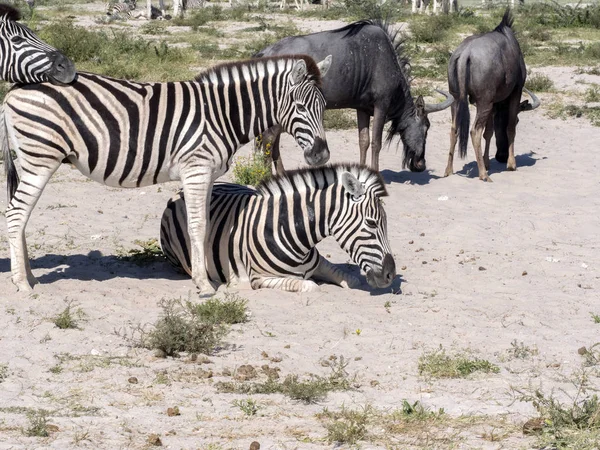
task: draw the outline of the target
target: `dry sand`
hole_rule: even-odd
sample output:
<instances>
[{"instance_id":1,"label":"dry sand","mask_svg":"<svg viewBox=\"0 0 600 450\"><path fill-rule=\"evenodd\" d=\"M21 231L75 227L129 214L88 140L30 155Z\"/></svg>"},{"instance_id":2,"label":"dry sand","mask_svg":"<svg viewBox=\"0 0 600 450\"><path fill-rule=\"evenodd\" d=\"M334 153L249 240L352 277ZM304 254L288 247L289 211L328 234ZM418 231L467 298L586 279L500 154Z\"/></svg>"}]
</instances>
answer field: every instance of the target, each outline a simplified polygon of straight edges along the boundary
<instances>
[{"instance_id":1,"label":"dry sand","mask_svg":"<svg viewBox=\"0 0 600 450\"><path fill-rule=\"evenodd\" d=\"M509 172L492 160L490 173L494 183L479 182L471 146L466 161L455 160L456 175L442 179L447 157L449 111L433 115L427 150L428 172L416 174L401 170L401 152L395 145L382 151L380 164L390 195L385 201L391 243L399 273L392 288L376 292L324 285L318 293L300 294L266 290L233 289L249 301L250 322L235 326L208 364L190 363L189 358L159 359L150 351L132 347L124 335L137 325L153 323L160 315L159 299L197 296L192 281L175 273L166 262L142 267L115 259L118 248L134 248L133 240L158 238L160 215L177 182L134 190L111 189L92 182L65 165L50 181L26 229L33 270L40 282L32 294L18 293L10 281L10 265L5 222L0 220L0 362L9 368L0 385L0 449L89 447L103 449L148 448L147 437L156 432L166 448L247 449L254 439L265 449L316 449L333 447L325 441L326 431L314 415L322 410L369 405L387 411L401 406L402 400L419 401L431 409L443 408L450 415L491 415L491 424L454 435L455 448L530 448L532 440L522 436L517 427L535 414L531 405L512 401L511 388L574 389L568 380L582 365L577 349L599 341L600 325L594 323L589 313L600 314L600 152L600 131L583 120L548 120L541 109L521 115L516 143L518 171ZM229 380L221 371L246 364L279 366L282 374L329 374L319 360L340 354L349 359L348 372L357 374L357 390L331 394L319 404L304 405L281 395L253 395L261 407L257 415L249 419L231 402L247 396L217 393L212 381ZM417 363L423 352L442 346L449 350L467 350L500 366L500 373L455 380L430 380L418 374ZM356 130L328 132L333 161L358 161ZM47 438L26 437L21 430L29 424L23 408L47 408L57 429ZM50 319L64 309L68 301L85 313L77 330L58 330ZM496 417L515 424L515 431L500 443L482 439ZM527 360L510 360L506 355L514 340L540 352ZM282 150L288 169L301 164L301 154L287 135ZM332 239L319 246L336 264L349 260ZM402 439L396 448L422 448L428 438L424 436ZM168 417L166 409L178 405L181 416ZM199 377L200 368L214 372L212 380ZM365 443L362 449L384 448L382 443ZM265 361L262 353L281 358L280 362ZM590 382L598 388L600 379L595 375ZM60 364L61 373L49 371ZM134 375L140 383L127 382Z\"/></svg>"}]
</instances>

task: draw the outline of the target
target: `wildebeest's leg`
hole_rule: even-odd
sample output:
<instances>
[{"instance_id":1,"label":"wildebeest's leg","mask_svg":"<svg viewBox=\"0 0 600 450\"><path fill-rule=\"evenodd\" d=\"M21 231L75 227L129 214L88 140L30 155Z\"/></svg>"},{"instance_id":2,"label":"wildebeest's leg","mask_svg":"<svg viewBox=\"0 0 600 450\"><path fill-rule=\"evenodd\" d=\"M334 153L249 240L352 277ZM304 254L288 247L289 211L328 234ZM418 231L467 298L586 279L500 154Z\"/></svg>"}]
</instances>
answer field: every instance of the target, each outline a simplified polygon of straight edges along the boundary
<instances>
[{"instance_id":1,"label":"wildebeest's leg","mask_svg":"<svg viewBox=\"0 0 600 450\"><path fill-rule=\"evenodd\" d=\"M514 153L514 142L516 134L516 125L517 125L521 93L520 90L516 95L514 92L510 99L508 109L508 114L507 135L509 147L509 155L507 163L507 170L513 171L517 169Z\"/></svg>"},{"instance_id":2,"label":"wildebeest's leg","mask_svg":"<svg viewBox=\"0 0 600 450\"><path fill-rule=\"evenodd\" d=\"M355 288L361 285L361 283L359 279L347 273L333 265L326 259L323 256L319 255L319 262L317 267L310 278L335 284L345 288Z\"/></svg>"},{"instance_id":3,"label":"wildebeest's leg","mask_svg":"<svg viewBox=\"0 0 600 450\"><path fill-rule=\"evenodd\" d=\"M490 177L488 176L483 159L481 148L481 141L483 132L487 125L488 119L492 112L493 104L481 102L477 106L477 112L473 127L470 133L476 157L478 167L479 179L486 181L492 181Z\"/></svg>"},{"instance_id":4,"label":"wildebeest's leg","mask_svg":"<svg viewBox=\"0 0 600 450\"><path fill-rule=\"evenodd\" d=\"M49 179L61 164L60 159L44 159L45 166L37 165L35 175L28 171L23 171L21 180L13 197L9 203L5 214L7 219L8 239L10 244L12 281L20 291L30 291L37 282L31 271L26 242L25 229L32 211L40 197Z\"/></svg>"},{"instance_id":5,"label":"wildebeest's leg","mask_svg":"<svg viewBox=\"0 0 600 450\"><path fill-rule=\"evenodd\" d=\"M208 235L207 231L209 219L209 203L213 184L212 167L198 167L191 163L190 167L183 168L181 172L181 178L183 185L184 197L186 201L188 231L190 238L191 255L192 277L193 281L203 294L211 295L215 291L208 278L205 259L206 251L206 239Z\"/></svg>"},{"instance_id":6,"label":"wildebeest's leg","mask_svg":"<svg viewBox=\"0 0 600 450\"><path fill-rule=\"evenodd\" d=\"M452 122L450 134L450 146L447 166L444 175L445 178L453 173L453 158L456 145L458 137L457 116L457 106L455 102L451 106L451 112Z\"/></svg>"},{"instance_id":7,"label":"wildebeest's leg","mask_svg":"<svg viewBox=\"0 0 600 450\"><path fill-rule=\"evenodd\" d=\"M369 147L370 143L369 129L370 121L370 116L368 113L358 110L357 111L357 120L359 135L360 161L361 166L362 165L366 164L366 159L367 151Z\"/></svg>"},{"instance_id":8,"label":"wildebeest's leg","mask_svg":"<svg viewBox=\"0 0 600 450\"><path fill-rule=\"evenodd\" d=\"M484 163L486 170L489 170L489 150L493 134L494 128L494 115L493 110L488 119L483 136L485 140L485 151L483 157Z\"/></svg>"},{"instance_id":9,"label":"wildebeest's leg","mask_svg":"<svg viewBox=\"0 0 600 450\"><path fill-rule=\"evenodd\" d=\"M277 175L284 175L285 171L281 157L280 152L280 138L282 130L280 128L275 131L275 136L272 144L271 153L275 169Z\"/></svg>"},{"instance_id":10,"label":"wildebeest's leg","mask_svg":"<svg viewBox=\"0 0 600 450\"><path fill-rule=\"evenodd\" d=\"M372 137L371 150L372 151L371 168L376 171L379 171L379 153L381 149L382 144L383 130L385 123L385 111L381 108L376 106L374 110L372 133Z\"/></svg>"}]
</instances>

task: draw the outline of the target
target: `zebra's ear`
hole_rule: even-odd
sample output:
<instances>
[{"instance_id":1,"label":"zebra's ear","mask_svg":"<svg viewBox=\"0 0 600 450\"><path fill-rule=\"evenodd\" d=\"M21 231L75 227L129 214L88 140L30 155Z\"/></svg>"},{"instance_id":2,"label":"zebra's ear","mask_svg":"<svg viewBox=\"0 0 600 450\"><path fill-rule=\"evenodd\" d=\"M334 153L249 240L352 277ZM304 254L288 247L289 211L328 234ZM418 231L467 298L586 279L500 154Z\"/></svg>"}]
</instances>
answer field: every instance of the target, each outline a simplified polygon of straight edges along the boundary
<instances>
[{"instance_id":1,"label":"zebra's ear","mask_svg":"<svg viewBox=\"0 0 600 450\"><path fill-rule=\"evenodd\" d=\"M306 62L302 59L297 60L292 69L291 79L293 84L297 84L301 82L306 78L307 74L307 69Z\"/></svg>"},{"instance_id":2,"label":"zebra's ear","mask_svg":"<svg viewBox=\"0 0 600 450\"><path fill-rule=\"evenodd\" d=\"M331 65L332 59L332 55L328 55L325 59L318 63L317 64L318 67L320 71L321 77L325 77Z\"/></svg>"},{"instance_id":3,"label":"zebra's ear","mask_svg":"<svg viewBox=\"0 0 600 450\"><path fill-rule=\"evenodd\" d=\"M344 172L342 175L342 183L345 189L356 199L357 199L366 193L363 185L354 175L349 172Z\"/></svg>"}]
</instances>

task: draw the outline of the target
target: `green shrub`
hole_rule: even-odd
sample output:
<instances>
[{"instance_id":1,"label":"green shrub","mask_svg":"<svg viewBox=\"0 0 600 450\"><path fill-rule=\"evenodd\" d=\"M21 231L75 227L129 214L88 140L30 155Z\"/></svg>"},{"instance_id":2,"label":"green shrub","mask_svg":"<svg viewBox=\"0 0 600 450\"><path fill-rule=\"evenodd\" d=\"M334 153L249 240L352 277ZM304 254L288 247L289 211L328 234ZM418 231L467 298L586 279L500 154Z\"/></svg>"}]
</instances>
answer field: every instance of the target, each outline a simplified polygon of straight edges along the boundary
<instances>
[{"instance_id":1,"label":"green shrub","mask_svg":"<svg viewBox=\"0 0 600 450\"><path fill-rule=\"evenodd\" d=\"M440 347L439 349L426 353L419 358L418 366L419 374L424 375L428 375L434 378L458 378L465 377L475 372L492 373L497 373L500 371L499 367L493 364L488 361L477 358L473 358L461 353L454 355L447 355L444 349Z\"/></svg>"},{"instance_id":2,"label":"green shrub","mask_svg":"<svg viewBox=\"0 0 600 450\"><path fill-rule=\"evenodd\" d=\"M243 185L249 185L256 186L262 182L268 180L271 176L271 167L270 158L262 152L253 152L251 156L247 157L238 157L233 168L233 179L235 183Z\"/></svg>"},{"instance_id":3,"label":"green shrub","mask_svg":"<svg viewBox=\"0 0 600 450\"><path fill-rule=\"evenodd\" d=\"M226 293L223 300L214 297L209 299L203 303L190 305L190 307L195 315L201 320L209 323L222 324L234 324L243 323L248 321L247 300L240 297L236 294Z\"/></svg>"},{"instance_id":4,"label":"green shrub","mask_svg":"<svg viewBox=\"0 0 600 450\"><path fill-rule=\"evenodd\" d=\"M356 117L353 111L345 110L326 110L324 116L324 128L330 130L340 130L355 129L357 126Z\"/></svg>"},{"instance_id":5,"label":"green shrub","mask_svg":"<svg viewBox=\"0 0 600 450\"><path fill-rule=\"evenodd\" d=\"M434 16L414 17L410 22L410 33L413 39L418 42L429 43L435 43L445 41L448 35L448 31L453 25L453 16L443 14Z\"/></svg>"},{"instance_id":6,"label":"green shrub","mask_svg":"<svg viewBox=\"0 0 600 450\"><path fill-rule=\"evenodd\" d=\"M553 89L554 85L552 80L547 76L543 74L535 73L527 78L525 85L526 88L534 92L547 92Z\"/></svg>"}]
</instances>

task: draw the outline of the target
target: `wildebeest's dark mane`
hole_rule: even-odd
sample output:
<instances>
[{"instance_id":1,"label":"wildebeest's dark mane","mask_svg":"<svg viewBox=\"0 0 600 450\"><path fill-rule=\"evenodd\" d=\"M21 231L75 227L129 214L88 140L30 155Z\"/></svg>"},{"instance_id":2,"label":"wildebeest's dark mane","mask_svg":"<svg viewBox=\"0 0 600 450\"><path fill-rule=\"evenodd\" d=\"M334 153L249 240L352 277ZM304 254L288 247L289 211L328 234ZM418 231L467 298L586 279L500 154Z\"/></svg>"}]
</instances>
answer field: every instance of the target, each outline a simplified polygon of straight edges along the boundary
<instances>
[{"instance_id":1,"label":"wildebeest's dark mane","mask_svg":"<svg viewBox=\"0 0 600 450\"><path fill-rule=\"evenodd\" d=\"M272 191L276 192L281 190L282 182L290 180L301 180L305 185L304 176L311 175L314 180L327 179L330 174L336 175L345 172L349 172L355 175L359 179L370 186L375 185L377 191L381 192L380 196L387 196L388 195L383 178L380 173L365 165L344 163L338 163L315 167L307 167L299 169L287 171L281 175L276 175L268 179L261 182L256 188L257 192L262 195L270 196ZM298 181L294 185L299 186ZM339 179L335 175L334 179Z\"/></svg>"},{"instance_id":2,"label":"wildebeest's dark mane","mask_svg":"<svg viewBox=\"0 0 600 450\"><path fill-rule=\"evenodd\" d=\"M241 67L247 65L256 65L270 61L268 60L276 61L284 59L287 60L293 60L302 59L305 61L309 77L319 86L321 86L321 76L319 68L313 58L307 55L298 54L296 55L285 55L256 58L239 61L226 62L212 67L202 72L194 78L197 81L202 81L208 77L212 73L217 73L221 70L233 67Z\"/></svg>"},{"instance_id":3,"label":"wildebeest's dark mane","mask_svg":"<svg viewBox=\"0 0 600 450\"><path fill-rule=\"evenodd\" d=\"M392 45L397 56L400 67L405 74L407 80L410 80L410 65L409 60L404 51L404 44L406 40L399 29L393 29L391 25L391 20L387 18L380 18L376 19L366 19L355 22L336 30L332 30L332 32L346 32L345 37L351 37L358 33L363 27L370 25L376 26L386 33Z\"/></svg>"},{"instance_id":4,"label":"wildebeest's dark mane","mask_svg":"<svg viewBox=\"0 0 600 450\"><path fill-rule=\"evenodd\" d=\"M512 29L513 21L514 20L511 12L510 8L507 8L504 13L502 20L498 26L493 30L502 33L505 29L506 28Z\"/></svg>"},{"instance_id":5,"label":"wildebeest's dark mane","mask_svg":"<svg viewBox=\"0 0 600 450\"><path fill-rule=\"evenodd\" d=\"M16 21L20 20L21 19L21 15L20 11L11 5L6 4L4 3L0 3L0 18L4 17L9 20Z\"/></svg>"}]
</instances>

